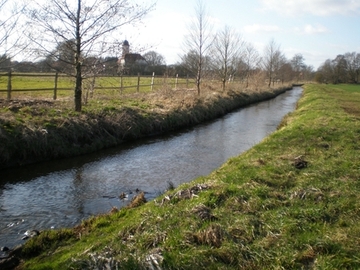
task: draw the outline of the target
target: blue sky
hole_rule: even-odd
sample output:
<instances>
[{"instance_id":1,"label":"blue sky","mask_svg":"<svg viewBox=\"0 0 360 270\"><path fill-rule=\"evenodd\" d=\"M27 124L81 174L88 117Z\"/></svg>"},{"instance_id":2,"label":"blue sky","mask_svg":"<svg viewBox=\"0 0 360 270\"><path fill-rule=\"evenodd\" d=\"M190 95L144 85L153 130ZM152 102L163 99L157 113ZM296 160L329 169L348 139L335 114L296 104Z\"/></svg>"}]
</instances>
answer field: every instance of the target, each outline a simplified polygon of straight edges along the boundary
<instances>
[{"instance_id":1,"label":"blue sky","mask_svg":"<svg viewBox=\"0 0 360 270\"><path fill-rule=\"evenodd\" d=\"M203 0L211 20L214 25L214 33L217 29L221 29L226 25L237 31L245 41L252 43L262 55L265 46L273 39L279 45L289 60L296 54L300 53L304 56L306 65L311 65L316 69L327 59L334 59L336 55L355 51L360 53L360 0L231 0ZM149 13L135 29L131 30L124 28L121 33L133 46L133 50L144 46L147 50L154 50L164 56L167 64L173 64L179 61L179 56L184 54L183 44L185 36L189 32L188 26L195 14L196 0L157 0L154 10ZM155 2L150 0L141 0L146 3Z\"/></svg>"}]
</instances>

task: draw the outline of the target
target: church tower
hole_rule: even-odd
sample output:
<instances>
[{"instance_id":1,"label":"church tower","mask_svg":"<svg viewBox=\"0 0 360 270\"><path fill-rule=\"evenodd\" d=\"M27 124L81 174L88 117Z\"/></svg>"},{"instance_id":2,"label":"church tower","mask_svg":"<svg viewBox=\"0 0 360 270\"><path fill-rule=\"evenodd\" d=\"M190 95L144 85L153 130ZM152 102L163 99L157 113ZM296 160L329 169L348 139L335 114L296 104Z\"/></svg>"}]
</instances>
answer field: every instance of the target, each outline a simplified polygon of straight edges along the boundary
<instances>
[{"instance_id":1,"label":"church tower","mask_svg":"<svg viewBox=\"0 0 360 270\"><path fill-rule=\"evenodd\" d=\"M130 48L129 42L126 40L124 40L122 47L122 58L125 58L125 55L130 53L129 46Z\"/></svg>"},{"instance_id":2,"label":"church tower","mask_svg":"<svg viewBox=\"0 0 360 270\"><path fill-rule=\"evenodd\" d=\"M128 41L126 40L125 39L122 45L122 54L117 63L118 63L118 70L119 74L130 74L142 72L144 71L146 64L146 60L138 53L130 53L130 46Z\"/></svg>"}]
</instances>

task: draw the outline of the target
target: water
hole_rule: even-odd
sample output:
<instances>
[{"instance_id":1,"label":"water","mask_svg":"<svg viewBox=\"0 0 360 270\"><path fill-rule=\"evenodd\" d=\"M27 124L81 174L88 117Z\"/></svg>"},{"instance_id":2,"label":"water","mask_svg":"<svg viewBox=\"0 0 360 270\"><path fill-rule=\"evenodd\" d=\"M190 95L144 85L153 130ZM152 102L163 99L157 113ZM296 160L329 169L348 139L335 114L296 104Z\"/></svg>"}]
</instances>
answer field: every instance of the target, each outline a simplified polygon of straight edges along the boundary
<instances>
[{"instance_id":1,"label":"water","mask_svg":"<svg viewBox=\"0 0 360 270\"><path fill-rule=\"evenodd\" d=\"M302 92L301 88L297 87L274 99L256 104L231 113L220 119L180 132L155 137L88 155L64 160L53 161L0 172L0 246L12 247L23 242L22 237L24 232L29 229L35 229L39 230L63 227L70 227L80 223L82 219L101 213L107 212L114 206L119 208L127 204L127 200L120 200L119 195L123 192L129 195L129 200L135 194L137 189L145 191L147 199L150 200L161 194L168 186L170 182L177 186L182 183L190 181L199 176L206 175L220 166L229 158L240 154L250 148L276 129L282 118L289 112L293 111Z\"/></svg>"}]
</instances>

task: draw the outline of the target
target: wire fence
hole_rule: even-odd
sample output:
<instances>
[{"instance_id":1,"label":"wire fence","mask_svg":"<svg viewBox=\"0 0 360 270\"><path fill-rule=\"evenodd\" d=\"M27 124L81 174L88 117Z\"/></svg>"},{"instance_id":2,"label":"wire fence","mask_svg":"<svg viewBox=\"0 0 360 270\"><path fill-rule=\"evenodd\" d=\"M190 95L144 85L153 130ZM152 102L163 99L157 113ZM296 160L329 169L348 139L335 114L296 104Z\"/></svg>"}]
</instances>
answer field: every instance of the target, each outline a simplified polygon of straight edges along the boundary
<instances>
[{"instance_id":1,"label":"wire fence","mask_svg":"<svg viewBox=\"0 0 360 270\"><path fill-rule=\"evenodd\" d=\"M66 74L54 73L18 73L8 72L6 73L0 73L0 98L10 100L15 97L20 97L26 93L37 93L36 97L50 97L54 100L58 99L59 92L61 96L68 96L70 91L74 91L75 78ZM194 86L194 81L188 78L181 78L177 75L172 78L166 75L156 76L154 72L151 76L143 76L139 74L136 76L121 76L99 75L88 77L83 79L82 88L83 92L90 95L96 90L104 92L108 90L116 91L122 94L127 93L152 92L163 87L167 87L175 90L181 87L187 89Z\"/></svg>"}]
</instances>

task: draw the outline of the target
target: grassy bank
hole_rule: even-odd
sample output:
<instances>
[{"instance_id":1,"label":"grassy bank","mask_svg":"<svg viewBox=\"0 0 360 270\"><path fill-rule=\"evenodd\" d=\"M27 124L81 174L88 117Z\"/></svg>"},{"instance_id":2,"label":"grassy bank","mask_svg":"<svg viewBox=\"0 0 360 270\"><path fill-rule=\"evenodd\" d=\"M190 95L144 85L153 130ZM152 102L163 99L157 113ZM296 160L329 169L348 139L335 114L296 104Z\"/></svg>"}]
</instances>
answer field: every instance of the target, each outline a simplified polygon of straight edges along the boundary
<instances>
[{"instance_id":1,"label":"grassy bank","mask_svg":"<svg viewBox=\"0 0 360 270\"><path fill-rule=\"evenodd\" d=\"M62 99L58 101L23 99L10 101L0 100L0 169L45 160L63 158L89 153L105 148L117 145L127 140L132 140L141 137L191 126L220 116L239 107L255 102L271 98L285 91L285 87L274 90L267 88L261 91L241 90L233 85L229 85L229 90L224 93L205 88L201 96L196 95L196 91L180 90L176 91L165 88L161 91L149 93L117 94L101 91L96 91L93 98L89 99L81 114L73 111L73 102Z\"/></svg>"},{"instance_id":2,"label":"grassy bank","mask_svg":"<svg viewBox=\"0 0 360 270\"><path fill-rule=\"evenodd\" d=\"M154 201L145 203L140 193L129 207L85 221L76 228L43 232L37 237L29 240L22 250L21 255L24 260L21 269L103 269L107 266L121 269L360 269L359 245L360 241L360 158L360 90L358 86L338 86L306 85L303 99L299 101L297 110L286 117L276 132L244 154L230 160L207 177L202 177L168 192Z\"/></svg>"}]
</instances>

